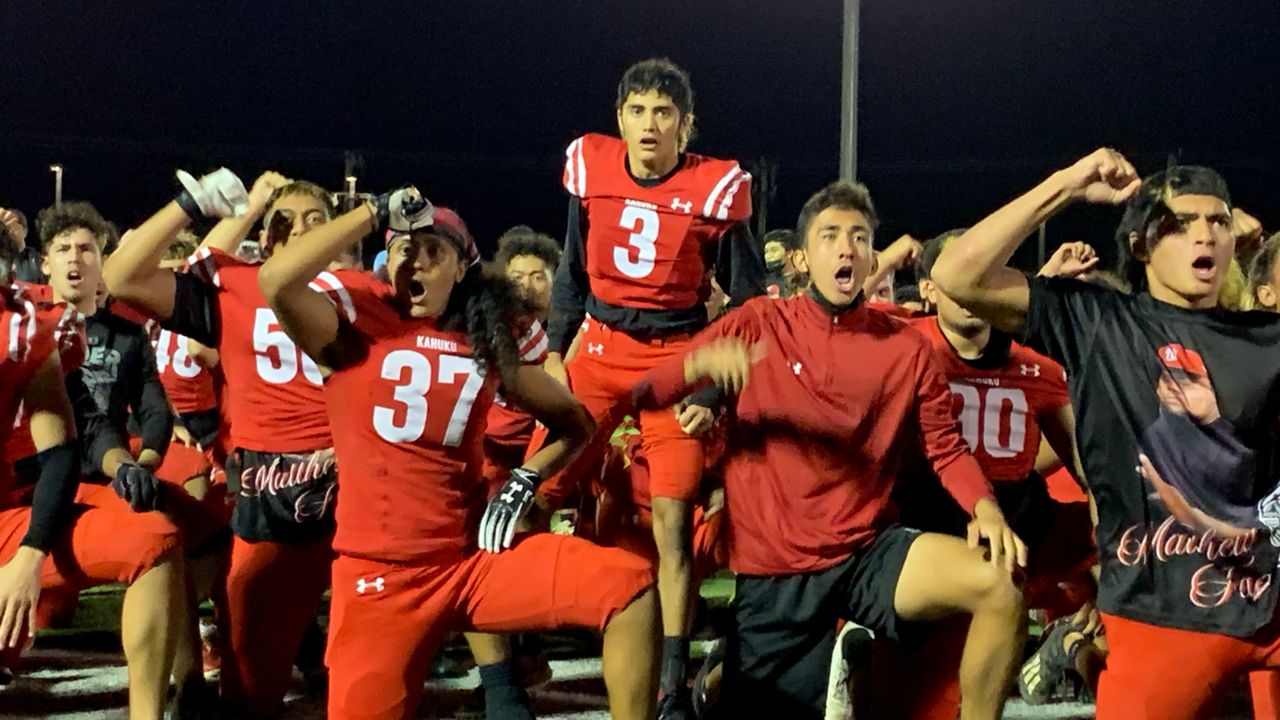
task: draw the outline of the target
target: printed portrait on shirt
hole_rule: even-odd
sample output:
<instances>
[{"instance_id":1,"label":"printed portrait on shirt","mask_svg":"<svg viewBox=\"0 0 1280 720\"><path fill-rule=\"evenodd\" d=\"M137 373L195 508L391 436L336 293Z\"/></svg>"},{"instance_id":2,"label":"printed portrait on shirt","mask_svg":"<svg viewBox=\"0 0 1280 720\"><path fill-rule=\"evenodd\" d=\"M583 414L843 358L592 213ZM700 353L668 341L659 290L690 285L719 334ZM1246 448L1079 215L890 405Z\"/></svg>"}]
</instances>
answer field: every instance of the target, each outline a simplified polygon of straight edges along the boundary
<instances>
[{"instance_id":1,"label":"printed portrait on shirt","mask_svg":"<svg viewBox=\"0 0 1280 720\"><path fill-rule=\"evenodd\" d=\"M1273 544L1280 545L1280 500L1273 488L1260 503L1253 500L1257 483L1256 453L1239 441L1232 423L1222 417L1210 374L1200 353L1175 342L1157 349L1161 368L1154 391L1160 404L1158 418L1144 431L1137 469L1172 515L1182 524L1199 532L1212 532L1222 538L1244 537L1255 529L1271 535Z\"/></svg>"}]
</instances>

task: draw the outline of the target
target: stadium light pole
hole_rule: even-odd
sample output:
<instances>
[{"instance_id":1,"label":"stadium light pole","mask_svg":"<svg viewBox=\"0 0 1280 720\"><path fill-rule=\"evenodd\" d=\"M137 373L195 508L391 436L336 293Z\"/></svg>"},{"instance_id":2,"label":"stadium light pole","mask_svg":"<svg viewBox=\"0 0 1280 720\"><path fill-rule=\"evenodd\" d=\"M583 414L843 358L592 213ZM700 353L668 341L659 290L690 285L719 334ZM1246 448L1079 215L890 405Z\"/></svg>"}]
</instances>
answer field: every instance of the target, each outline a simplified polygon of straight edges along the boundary
<instances>
[{"instance_id":1,"label":"stadium light pole","mask_svg":"<svg viewBox=\"0 0 1280 720\"><path fill-rule=\"evenodd\" d=\"M840 155L840 180L853 181L857 178L857 123L858 51L860 16L860 0L843 0L844 13L843 26L842 89Z\"/></svg>"},{"instance_id":2,"label":"stadium light pole","mask_svg":"<svg viewBox=\"0 0 1280 720\"><path fill-rule=\"evenodd\" d=\"M52 164L49 169L54 174L54 202L55 208L60 208L62 202L63 168L62 164Z\"/></svg>"}]
</instances>

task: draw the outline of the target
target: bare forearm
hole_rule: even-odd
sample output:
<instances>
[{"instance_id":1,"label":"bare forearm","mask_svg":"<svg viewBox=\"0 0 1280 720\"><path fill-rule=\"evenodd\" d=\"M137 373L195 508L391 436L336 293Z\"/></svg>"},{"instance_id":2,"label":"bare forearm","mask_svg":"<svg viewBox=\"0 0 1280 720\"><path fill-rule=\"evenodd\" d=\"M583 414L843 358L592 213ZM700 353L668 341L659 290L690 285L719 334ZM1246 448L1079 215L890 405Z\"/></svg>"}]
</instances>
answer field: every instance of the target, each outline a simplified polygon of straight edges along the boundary
<instances>
[{"instance_id":1,"label":"bare forearm","mask_svg":"<svg viewBox=\"0 0 1280 720\"><path fill-rule=\"evenodd\" d=\"M992 275L1005 268L1016 250L1032 231L1071 202L1071 195L1060 173L1055 173L1031 190L978 223L948 245L937 261L932 273L933 279L946 294L955 297L964 296L967 289L984 287Z\"/></svg>"},{"instance_id":2,"label":"bare forearm","mask_svg":"<svg viewBox=\"0 0 1280 720\"><path fill-rule=\"evenodd\" d=\"M219 250L228 254L235 254L239 248L240 243L246 238L256 222L260 219L263 213L263 208L251 204L249 211L243 215L224 219L217 223L201 242L201 246Z\"/></svg>"},{"instance_id":3,"label":"bare forearm","mask_svg":"<svg viewBox=\"0 0 1280 720\"><path fill-rule=\"evenodd\" d=\"M286 291L305 289L308 283L324 270L348 248L370 231L375 222L374 214L368 206L360 206L309 232L304 242L289 243L275 249L271 257L262 267L259 277L260 286L269 301Z\"/></svg>"},{"instance_id":4,"label":"bare forearm","mask_svg":"<svg viewBox=\"0 0 1280 720\"><path fill-rule=\"evenodd\" d=\"M567 432L556 433L555 428L551 430L556 439L545 445L522 465L544 478L551 477L569 464L588 444L594 431L594 424L584 408L579 408L574 414L579 416L565 425L570 425Z\"/></svg>"},{"instance_id":5,"label":"bare forearm","mask_svg":"<svg viewBox=\"0 0 1280 720\"><path fill-rule=\"evenodd\" d=\"M121 446L110 450L104 455L101 465L101 469L104 475L109 478L114 478L119 468L123 465L128 465L137 464L135 459L129 451Z\"/></svg>"},{"instance_id":6,"label":"bare forearm","mask_svg":"<svg viewBox=\"0 0 1280 720\"><path fill-rule=\"evenodd\" d=\"M173 289L171 280L173 272L158 265L177 233L189 224L189 218L176 202L171 202L133 231L130 236L107 260L103 268L103 280L114 296L147 311L155 316L164 318L172 314Z\"/></svg>"}]
</instances>

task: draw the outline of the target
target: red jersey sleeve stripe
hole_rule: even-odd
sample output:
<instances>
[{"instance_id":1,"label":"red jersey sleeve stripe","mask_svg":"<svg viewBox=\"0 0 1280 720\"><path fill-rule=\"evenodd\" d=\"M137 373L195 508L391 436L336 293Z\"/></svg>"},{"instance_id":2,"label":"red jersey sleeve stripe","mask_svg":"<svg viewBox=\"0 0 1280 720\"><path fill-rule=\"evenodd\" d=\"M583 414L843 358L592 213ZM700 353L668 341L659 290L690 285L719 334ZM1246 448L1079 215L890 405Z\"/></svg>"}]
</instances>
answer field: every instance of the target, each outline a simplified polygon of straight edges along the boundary
<instances>
[{"instance_id":1,"label":"red jersey sleeve stripe","mask_svg":"<svg viewBox=\"0 0 1280 720\"><path fill-rule=\"evenodd\" d=\"M585 190L586 173L582 150L585 138L578 138L566 148L566 161L564 177L564 185L569 192L578 197L584 197Z\"/></svg>"},{"instance_id":2,"label":"red jersey sleeve stripe","mask_svg":"<svg viewBox=\"0 0 1280 720\"><path fill-rule=\"evenodd\" d=\"M201 248L188 259L188 263L192 271L205 282L216 287L221 287L216 261L209 248Z\"/></svg>"},{"instance_id":3,"label":"red jersey sleeve stripe","mask_svg":"<svg viewBox=\"0 0 1280 720\"><path fill-rule=\"evenodd\" d=\"M702 213L704 217L712 218L716 216L717 208L717 202L727 187L744 171L735 163L731 170L717 182L712 191L708 197Z\"/></svg>"},{"instance_id":4,"label":"red jersey sleeve stripe","mask_svg":"<svg viewBox=\"0 0 1280 720\"><path fill-rule=\"evenodd\" d=\"M349 322L355 323L357 314L352 298L349 292L337 277L329 271L323 271L308 285L314 290L326 295L332 301L336 298L335 306L339 306Z\"/></svg>"},{"instance_id":5,"label":"red jersey sleeve stripe","mask_svg":"<svg viewBox=\"0 0 1280 720\"><path fill-rule=\"evenodd\" d=\"M745 172L740 173L729 188L722 201L716 215L717 219L723 220L727 219L729 209L736 194L744 181L749 181L751 176Z\"/></svg>"},{"instance_id":6,"label":"red jersey sleeve stripe","mask_svg":"<svg viewBox=\"0 0 1280 720\"><path fill-rule=\"evenodd\" d=\"M518 344L520 349L521 360L526 363L540 363L546 356L548 345L548 338L540 323L534 322Z\"/></svg>"}]
</instances>

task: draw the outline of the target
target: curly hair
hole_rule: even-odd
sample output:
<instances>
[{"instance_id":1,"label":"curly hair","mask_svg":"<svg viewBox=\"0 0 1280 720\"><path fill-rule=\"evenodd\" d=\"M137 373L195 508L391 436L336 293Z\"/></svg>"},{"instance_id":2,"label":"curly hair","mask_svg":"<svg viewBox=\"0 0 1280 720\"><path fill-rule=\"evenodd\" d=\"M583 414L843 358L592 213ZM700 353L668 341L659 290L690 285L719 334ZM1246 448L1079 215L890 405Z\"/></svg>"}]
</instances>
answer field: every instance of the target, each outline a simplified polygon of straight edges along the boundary
<instances>
[{"instance_id":1,"label":"curly hair","mask_svg":"<svg viewBox=\"0 0 1280 720\"><path fill-rule=\"evenodd\" d=\"M548 270L554 272L560 261L561 253L559 246L550 236L538 232L527 226L512 227L498 239L498 246L495 258L495 266L504 270L513 258L523 256L536 257L545 263Z\"/></svg>"},{"instance_id":2,"label":"curly hair","mask_svg":"<svg viewBox=\"0 0 1280 720\"><path fill-rule=\"evenodd\" d=\"M534 322L535 311L510 280L477 264L469 268L460 282L454 286L439 325L448 332L466 330L477 362L483 372L496 367L501 376L510 376L521 364L518 332L521 333Z\"/></svg>"},{"instance_id":3,"label":"curly hair","mask_svg":"<svg viewBox=\"0 0 1280 720\"><path fill-rule=\"evenodd\" d=\"M62 203L61 205L44 209L37 215L36 225L41 244L47 248L52 239L66 232L81 229L88 230L94 237L99 250L104 250L108 242L114 237L118 240L118 232L112 224L105 220L91 203L80 201Z\"/></svg>"}]
</instances>

